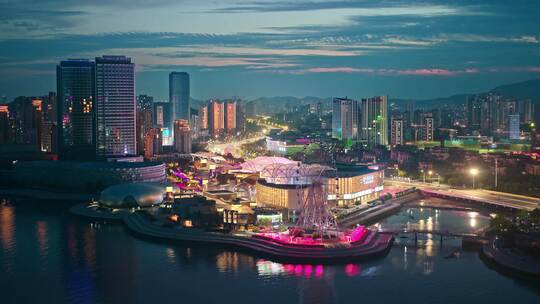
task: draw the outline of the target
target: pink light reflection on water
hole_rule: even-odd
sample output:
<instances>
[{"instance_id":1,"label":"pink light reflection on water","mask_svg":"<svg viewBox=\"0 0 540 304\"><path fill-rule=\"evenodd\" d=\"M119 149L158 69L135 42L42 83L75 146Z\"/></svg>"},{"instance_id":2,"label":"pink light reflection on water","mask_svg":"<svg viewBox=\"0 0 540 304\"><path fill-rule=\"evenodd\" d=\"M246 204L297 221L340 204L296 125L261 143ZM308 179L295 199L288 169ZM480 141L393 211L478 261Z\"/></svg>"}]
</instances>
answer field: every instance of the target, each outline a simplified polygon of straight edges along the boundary
<instances>
[{"instance_id":1,"label":"pink light reflection on water","mask_svg":"<svg viewBox=\"0 0 540 304\"><path fill-rule=\"evenodd\" d=\"M318 278L322 277L324 273L324 265L299 264L280 264L265 260L259 260L257 263L261 270L264 274L268 274L269 269L278 269L280 270L272 274L281 274L293 275L299 277L303 276L307 278L311 278L314 276ZM270 267L272 263L280 267ZM268 267L262 267L266 265Z\"/></svg>"},{"instance_id":2,"label":"pink light reflection on water","mask_svg":"<svg viewBox=\"0 0 540 304\"><path fill-rule=\"evenodd\" d=\"M345 274L350 277L354 277L359 275L361 272L361 270L360 265L354 264L349 264L345 265Z\"/></svg>"}]
</instances>

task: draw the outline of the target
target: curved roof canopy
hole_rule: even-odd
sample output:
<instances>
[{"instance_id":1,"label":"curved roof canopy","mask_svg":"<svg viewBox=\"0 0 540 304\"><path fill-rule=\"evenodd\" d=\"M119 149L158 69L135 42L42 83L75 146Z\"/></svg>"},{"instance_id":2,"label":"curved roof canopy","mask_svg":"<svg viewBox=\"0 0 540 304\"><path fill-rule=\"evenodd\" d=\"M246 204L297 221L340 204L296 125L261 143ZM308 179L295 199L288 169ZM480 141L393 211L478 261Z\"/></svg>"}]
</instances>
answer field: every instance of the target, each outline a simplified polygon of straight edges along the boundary
<instances>
[{"instance_id":1,"label":"curved roof canopy","mask_svg":"<svg viewBox=\"0 0 540 304\"><path fill-rule=\"evenodd\" d=\"M102 191L99 201L101 205L113 208L148 207L162 202L166 191L165 187L167 186L155 183L131 183L127 184L120 184L109 187Z\"/></svg>"}]
</instances>

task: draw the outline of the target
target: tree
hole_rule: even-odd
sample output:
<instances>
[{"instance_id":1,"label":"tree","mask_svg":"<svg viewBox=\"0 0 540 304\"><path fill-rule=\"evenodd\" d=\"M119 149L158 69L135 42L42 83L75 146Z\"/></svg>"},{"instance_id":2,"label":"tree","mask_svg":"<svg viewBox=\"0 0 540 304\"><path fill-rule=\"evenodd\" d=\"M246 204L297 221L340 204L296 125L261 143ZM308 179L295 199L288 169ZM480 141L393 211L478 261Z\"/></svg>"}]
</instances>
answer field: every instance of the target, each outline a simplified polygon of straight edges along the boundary
<instances>
[{"instance_id":1,"label":"tree","mask_svg":"<svg viewBox=\"0 0 540 304\"><path fill-rule=\"evenodd\" d=\"M516 228L513 222L504 216L500 214L498 214L493 218L491 219L490 224L490 228L491 228L497 233L503 234L507 234L515 231L517 229Z\"/></svg>"}]
</instances>

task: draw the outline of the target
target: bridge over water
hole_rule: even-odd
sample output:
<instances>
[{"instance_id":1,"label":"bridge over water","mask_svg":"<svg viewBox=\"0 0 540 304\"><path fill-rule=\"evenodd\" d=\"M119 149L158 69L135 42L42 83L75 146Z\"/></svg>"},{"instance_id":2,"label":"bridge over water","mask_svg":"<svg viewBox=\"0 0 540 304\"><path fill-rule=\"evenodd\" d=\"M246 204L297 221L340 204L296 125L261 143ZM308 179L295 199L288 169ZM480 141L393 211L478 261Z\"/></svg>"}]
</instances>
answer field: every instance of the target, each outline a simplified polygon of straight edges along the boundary
<instances>
[{"instance_id":1,"label":"bridge over water","mask_svg":"<svg viewBox=\"0 0 540 304\"><path fill-rule=\"evenodd\" d=\"M415 181L402 181L390 179L386 179L384 183L401 187L405 186L409 188L411 187L415 187L421 191L424 195L443 198L453 200L457 200L484 206L489 206L502 209L531 211L537 208L540 208L540 198L493 191L481 189L461 189L451 188L445 185L440 185Z\"/></svg>"},{"instance_id":2,"label":"bridge over water","mask_svg":"<svg viewBox=\"0 0 540 304\"><path fill-rule=\"evenodd\" d=\"M439 235L441 243L444 237L454 237L465 238L471 240L483 240L485 231L488 227L484 227L477 229L473 231L457 231L437 229L432 229L428 228L424 225L420 224L405 224L401 225L386 225L378 230L381 232L396 234L414 234L415 238L415 244L418 240L418 234L433 235Z\"/></svg>"}]
</instances>

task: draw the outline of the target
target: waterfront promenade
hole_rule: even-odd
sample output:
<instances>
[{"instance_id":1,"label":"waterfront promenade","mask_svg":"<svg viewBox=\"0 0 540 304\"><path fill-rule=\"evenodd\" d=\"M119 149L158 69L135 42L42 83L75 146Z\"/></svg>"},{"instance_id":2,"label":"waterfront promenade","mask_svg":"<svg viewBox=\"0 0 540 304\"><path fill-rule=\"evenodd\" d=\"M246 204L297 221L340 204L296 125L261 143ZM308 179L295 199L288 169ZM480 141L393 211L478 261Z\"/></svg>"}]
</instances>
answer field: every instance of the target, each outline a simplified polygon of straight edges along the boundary
<instances>
[{"instance_id":1,"label":"waterfront promenade","mask_svg":"<svg viewBox=\"0 0 540 304\"><path fill-rule=\"evenodd\" d=\"M248 233L232 233L210 232L198 229L184 228L173 226L164 226L164 222L157 220L152 220L148 214L137 212L122 212L112 215L86 207L81 204L70 209L73 214L93 219L115 220L120 221L132 232L141 236L156 240L205 243L236 247L240 249L246 249L258 254L281 260L301 260L338 262L343 261L367 259L383 255L390 249L393 241L393 235L388 233L380 233L376 231L369 231L359 241L339 244L331 243L316 247L291 244L285 244L266 239L254 237Z\"/></svg>"},{"instance_id":2,"label":"waterfront promenade","mask_svg":"<svg viewBox=\"0 0 540 304\"><path fill-rule=\"evenodd\" d=\"M514 253L508 248L504 248L500 239L494 238L482 247L482 254L489 260L502 267L507 270L516 271L523 274L540 277L540 259L529 256L518 255Z\"/></svg>"},{"instance_id":3,"label":"waterfront promenade","mask_svg":"<svg viewBox=\"0 0 540 304\"><path fill-rule=\"evenodd\" d=\"M394 198L386 202L382 205L362 209L358 209L358 211L349 213L341 218L338 219L338 225L342 227L349 227L358 224L367 224L372 223L385 216L391 213L396 212L401 209L404 204L421 198L421 194L416 191L405 195L398 198Z\"/></svg>"}]
</instances>

